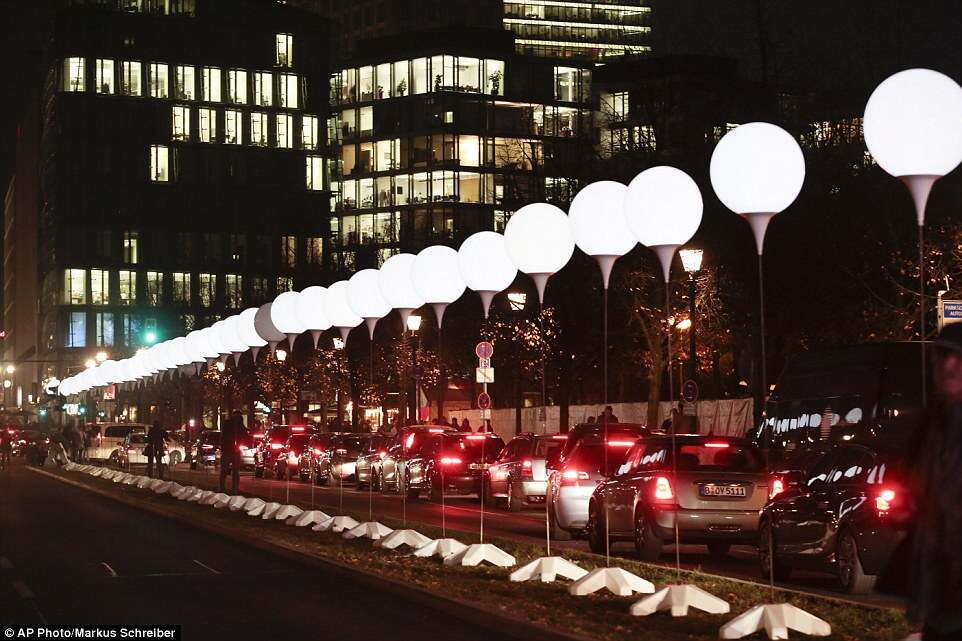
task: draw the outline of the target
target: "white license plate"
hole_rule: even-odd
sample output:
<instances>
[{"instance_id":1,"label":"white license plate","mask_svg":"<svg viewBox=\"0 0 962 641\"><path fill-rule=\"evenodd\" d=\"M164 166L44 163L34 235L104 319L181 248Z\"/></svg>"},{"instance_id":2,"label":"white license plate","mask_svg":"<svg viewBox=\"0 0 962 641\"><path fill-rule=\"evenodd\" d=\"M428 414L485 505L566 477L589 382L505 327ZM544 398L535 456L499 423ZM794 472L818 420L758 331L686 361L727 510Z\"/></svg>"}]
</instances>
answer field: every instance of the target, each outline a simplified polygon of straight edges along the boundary
<instances>
[{"instance_id":1,"label":"white license plate","mask_svg":"<svg viewBox=\"0 0 962 641\"><path fill-rule=\"evenodd\" d=\"M700 487L700 493L702 496L715 497L747 497L747 492L745 486L729 485L721 485L707 484Z\"/></svg>"},{"instance_id":2,"label":"white license plate","mask_svg":"<svg viewBox=\"0 0 962 641\"><path fill-rule=\"evenodd\" d=\"M490 465L486 464L473 463L469 465L469 468L473 470L480 470L487 469Z\"/></svg>"}]
</instances>

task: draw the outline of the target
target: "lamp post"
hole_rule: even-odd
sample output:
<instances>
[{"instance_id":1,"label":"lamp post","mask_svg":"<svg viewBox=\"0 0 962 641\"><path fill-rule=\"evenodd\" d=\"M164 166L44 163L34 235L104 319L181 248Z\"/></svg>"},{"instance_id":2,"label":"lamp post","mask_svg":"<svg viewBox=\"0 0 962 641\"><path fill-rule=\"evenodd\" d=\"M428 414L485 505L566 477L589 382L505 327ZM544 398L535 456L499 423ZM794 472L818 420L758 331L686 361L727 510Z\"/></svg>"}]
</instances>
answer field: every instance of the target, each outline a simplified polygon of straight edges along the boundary
<instances>
[{"instance_id":1,"label":"lamp post","mask_svg":"<svg viewBox=\"0 0 962 641\"><path fill-rule=\"evenodd\" d=\"M689 378L696 382L697 372L696 329L695 325L696 319L696 274L700 271L703 258L703 251L699 249L684 249L679 252L684 269L689 277L690 312L689 317L691 325L689 332L690 351L689 362L690 369Z\"/></svg>"},{"instance_id":2,"label":"lamp post","mask_svg":"<svg viewBox=\"0 0 962 641\"><path fill-rule=\"evenodd\" d=\"M410 403L411 413L409 417L418 422L419 418L418 411L419 407L418 396L418 382L420 377L417 370L418 366L418 357L420 338L418 332L421 326L422 319L421 316L415 313L409 313L406 318L406 326L410 333L412 357L412 382L413 392L412 399Z\"/></svg>"},{"instance_id":3,"label":"lamp post","mask_svg":"<svg viewBox=\"0 0 962 641\"><path fill-rule=\"evenodd\" d=\"M520 352L512 360L512 369L513 381L512 390L515 409L515 433L518 434L522 433L520 376L519 368ZM520 317L526 306L527 294L523 292L509 292L507 296L509 303L509 309Z\"/></svg>"}]
</instances>

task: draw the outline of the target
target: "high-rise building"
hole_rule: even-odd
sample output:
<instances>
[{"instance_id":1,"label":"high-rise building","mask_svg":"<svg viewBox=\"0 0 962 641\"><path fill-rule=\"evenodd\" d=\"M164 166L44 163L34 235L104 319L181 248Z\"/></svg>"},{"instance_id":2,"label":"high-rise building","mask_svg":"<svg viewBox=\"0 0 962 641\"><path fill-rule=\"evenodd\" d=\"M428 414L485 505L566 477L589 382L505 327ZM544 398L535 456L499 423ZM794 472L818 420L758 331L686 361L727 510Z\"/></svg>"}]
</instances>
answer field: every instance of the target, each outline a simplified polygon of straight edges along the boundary
<instances>
[{"instance_id":1,"label":"high-rise building","mask_svg":"<svg viewBox=\"0 0 962 641\"><path fill-rule=\"evenodd\" d=\"M329 73L326 22L320 17L267 0L72 0L57 3L33 110L26 114L19 132L16 177L6 201L5 252L4 360L25 365L16 375L22 404L38 397L42 380L71 374L99 351L119 359L154 341L176 336L246 307L269 301L280 291L319 281L327 259L329 196L325 135Z\"/></svg>"},{"instance_id":2,"label":"high-rise building","mask_svg":"<svg viewBox=\"0 0 962 641\"><path fill-rule=\"evenodd\" d=\"M505 28L515 33L517 52L534 55L563 58L576 58L599 61L614 57L650 52L651 12L650 0L503 0L503 23Z\"/></svg>"}]
</instances>

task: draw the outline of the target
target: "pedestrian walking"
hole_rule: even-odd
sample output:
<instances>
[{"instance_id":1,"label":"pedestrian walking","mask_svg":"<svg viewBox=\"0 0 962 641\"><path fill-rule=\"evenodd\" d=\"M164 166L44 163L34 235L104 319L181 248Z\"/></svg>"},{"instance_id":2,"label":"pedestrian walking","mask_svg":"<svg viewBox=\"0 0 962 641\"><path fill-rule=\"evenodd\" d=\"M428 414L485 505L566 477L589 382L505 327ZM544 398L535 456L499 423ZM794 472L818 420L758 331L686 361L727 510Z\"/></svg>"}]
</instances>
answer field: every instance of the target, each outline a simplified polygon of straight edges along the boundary
<instances>
[{"instance_id":1,"label":"pedestrian walking","mask_svg":"<svg viewBox=\"0 0 962 641\"><path fill-rule=\"evenodd\" d=\"M221 449L219 483L219 489L222 493L226 491L226 478L229 472L232 480L232 494L239 494L239 477L240 459L238 447L241 440L246 434L246 429L243 422L242 415L239 410L234 410L229 418L221 425Z\"/></svg>"},{"instance_id":2,"label":"pedestrian walking","mask_svg":"<svg viewBox=\"0 0 962 641\"><path fill-rule=\"evenodd\" d=\"M602 413L596 418L596 423L605 424L619 423L618 416L614 415L612 406L608 405L604 409Z\"/></svg>"},{"instance_id":3,"label":"pedestrian walking","mask_svg":"<svg viewBox=\"0 0 962 641\"><path fill-rule=\"evenodd\" d=\"M462 421L460 425L460 431L465 432L472 432L473 429L468 418L466 416Z\"/></svg>"},{"instance_id":4,"label":"pedestrian walking","mask_svg":"<svg viewBox=\"0 0 962 641\"><path fill-rule=\"evenodd\" d=\"M452 428L457 431L461 431L461 428L459 423L457 417L453 417L451 423Z\"/></svg>"},{"instance_id":5,"label":"pedestrian walking","mask_svg":"<svg viewBox=\"0 0 962 641\"><path fill-rule=\"evenodd\" d=\"M155 420L148 431L145 449L147 460L147 475L153 478L154 463L156 463L159 478L164 478L163 457L166 446L166 432L163 428L159 420Z\"/></svg>"}]
</instances>

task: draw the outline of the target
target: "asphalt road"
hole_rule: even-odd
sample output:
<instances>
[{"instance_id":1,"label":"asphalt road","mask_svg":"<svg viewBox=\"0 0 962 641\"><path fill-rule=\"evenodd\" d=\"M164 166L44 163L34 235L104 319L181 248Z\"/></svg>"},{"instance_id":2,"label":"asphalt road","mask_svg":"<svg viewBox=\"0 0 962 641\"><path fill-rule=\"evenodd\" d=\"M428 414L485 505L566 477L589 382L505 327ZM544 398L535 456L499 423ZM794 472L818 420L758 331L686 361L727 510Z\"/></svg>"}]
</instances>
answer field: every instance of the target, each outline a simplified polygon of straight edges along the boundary
<instances>
[{"instance_id":1,"label":"asphalt road","mask_svg":"<svg viewBox=\"0 0 962 641\"><path fill-rule=\"evenodd\" d=\"M399 495L355 490L353 484L347 483L342 487L313 487L308 483L258 478L246 471L241 473L241 493L250 496L259 496L284 503L315 507L331 514L342 508L354 513L366 514L369 510L374 518L408 519L441 527L442 523L451 533L464 532L478 533L481 525L481 505L477 495L462 496L446 495L443 511L441 504L423 500L410 501ZM681 545L680 555L682 567L746 580L761 581L756 549L750 546L734 546L728 556L721 558L710 557L704 545ZM544 544L546 530L544 508L536 508L517 513L510 513L487 505L484 512L484 532L493 536ZM892 597L874 594L853 596L838 593L833 576L800 570L793 573L791 581L778 584L784 587L871 604L900 607L901 601ZM217 489L218 475L213 468L191 470L183 463L173 473L173 478L182 483ZM635 552L631 543L612 544L612 555L632 557ZM583 541L552 542L552 547L588 550L587 543ZM673 566L675 562L675 549L673 545L665 545L661 563Z\"/></svg>"},{"instance_id":2,"label":"asphalt road","mask_svg":"<svg viewBox=\"0 0 962 641\"><path fill-rule=\"evenodd\" d=\"M423 639L490 641L508 638L396 597L375 592L254 549L223 542L215 536L28 471L18 461L12 470L0 471L0 624L180 624L184 639L318 640Z\"/></svg>"}]
</instances>

